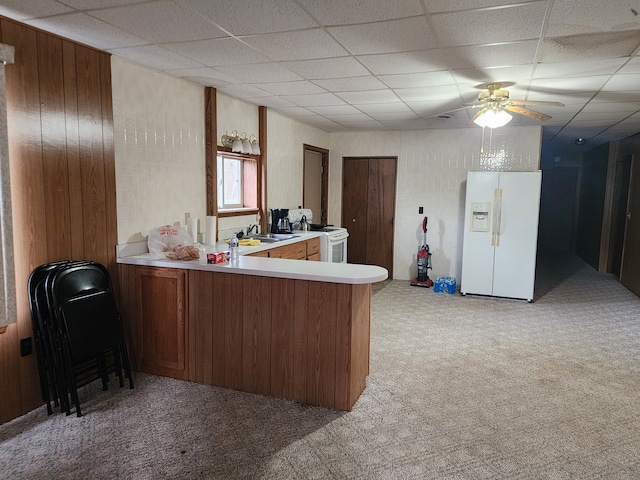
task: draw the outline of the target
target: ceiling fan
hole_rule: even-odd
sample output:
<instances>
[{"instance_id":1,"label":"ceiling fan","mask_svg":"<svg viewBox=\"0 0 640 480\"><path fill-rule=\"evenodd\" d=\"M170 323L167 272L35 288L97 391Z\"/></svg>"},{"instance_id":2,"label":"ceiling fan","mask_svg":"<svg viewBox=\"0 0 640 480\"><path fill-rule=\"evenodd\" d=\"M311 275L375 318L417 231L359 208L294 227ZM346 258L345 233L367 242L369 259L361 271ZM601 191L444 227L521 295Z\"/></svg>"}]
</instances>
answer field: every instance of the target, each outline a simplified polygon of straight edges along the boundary
<instances>
[{"instance_id":1,"label":"ceiling fan","mask_svg":"<svg viewBox=\"0 0 640 480\"><path fill-rule=\"evenodd\" d=\"M505 125L513 117L506 112L511 112L538 120L543 121L551 119L549 115L526 108L525 105L542 106L551 106L564 107L565 105L559 102L520 100L511 100L509 96L509 92L501 87L513 85L504 83L489 83L478 87L485 89L478 96L478 103L466 106L446 113L468 109L481 108L473 117L469 123L475 123L481 126L487 126L494 128Z\"/></svg>"}]
</instances>

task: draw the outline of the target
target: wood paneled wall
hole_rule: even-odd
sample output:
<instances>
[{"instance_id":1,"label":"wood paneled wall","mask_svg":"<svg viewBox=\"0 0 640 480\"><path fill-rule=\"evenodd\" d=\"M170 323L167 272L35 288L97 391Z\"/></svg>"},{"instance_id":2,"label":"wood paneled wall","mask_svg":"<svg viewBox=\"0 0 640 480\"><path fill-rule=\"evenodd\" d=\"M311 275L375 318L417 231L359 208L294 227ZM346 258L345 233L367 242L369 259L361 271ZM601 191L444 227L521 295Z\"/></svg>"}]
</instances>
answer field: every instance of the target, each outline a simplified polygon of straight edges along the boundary
<instances>
[{"instance_id":1,"label":"wood paneled wall","mask_svg":"<svg viewBox=\"0 0 640 480\"><path fill-rule=\"evenodd\" d=\"M6 333L0 335L0 424L27 412L41 404L35 353L24 357L19 356L19 339L32 336L27 290L28 276L34 268L46 262L70 258L95 260L108 266L116 283L115 247L117 240L115 170L113 144L110 55L7 19L0 17L0 42L15 46L15 63L6 67L6 81L14 237L15 249L18 322L9 326Z\"/></svg>"}]
</instances>

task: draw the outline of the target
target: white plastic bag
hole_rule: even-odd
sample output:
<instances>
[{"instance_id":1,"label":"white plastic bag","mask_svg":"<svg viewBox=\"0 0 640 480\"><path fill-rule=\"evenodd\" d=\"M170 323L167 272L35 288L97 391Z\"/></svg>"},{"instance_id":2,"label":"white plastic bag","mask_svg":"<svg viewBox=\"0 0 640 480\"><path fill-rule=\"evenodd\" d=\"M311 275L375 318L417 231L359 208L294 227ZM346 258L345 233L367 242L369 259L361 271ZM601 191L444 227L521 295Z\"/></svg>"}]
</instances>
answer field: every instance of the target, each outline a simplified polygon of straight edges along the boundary
<instances>
[{"instance_id":1,"label":"white plastic bag","mask_svg":"<svg viewBox=\"0 0 640 480\"><path fill-rule=\"evenodd\" d=\"M173 252L182 247L193 244L191 237L187 231L180 226L166 225L160 227L154 228L149 231L148 240L148 245L149 253L154 256L160 258L165 257L167 253Z\"/></svg>"}]
</instances>

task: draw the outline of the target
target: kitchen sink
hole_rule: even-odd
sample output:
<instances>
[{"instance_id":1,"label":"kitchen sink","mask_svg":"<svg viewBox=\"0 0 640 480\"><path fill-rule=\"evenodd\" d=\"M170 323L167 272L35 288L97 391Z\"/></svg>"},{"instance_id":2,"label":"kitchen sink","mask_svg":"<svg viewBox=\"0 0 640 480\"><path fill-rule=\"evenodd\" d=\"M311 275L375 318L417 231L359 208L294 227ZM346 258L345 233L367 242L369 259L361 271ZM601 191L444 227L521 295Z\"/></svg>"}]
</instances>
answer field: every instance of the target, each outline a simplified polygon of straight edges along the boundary
<instances>
[{"instance_id":1,"label":"kitchen sink","mask_svg":"<svg viewBox=\"0 0 640 480\"><path fill-rule=\"evenodd\" d=\"M300 235L290 234L264 233L260 234L253 235L247 238L260 240L261 242L270 243L296 238Z\"/></svg>"}]
</instances>

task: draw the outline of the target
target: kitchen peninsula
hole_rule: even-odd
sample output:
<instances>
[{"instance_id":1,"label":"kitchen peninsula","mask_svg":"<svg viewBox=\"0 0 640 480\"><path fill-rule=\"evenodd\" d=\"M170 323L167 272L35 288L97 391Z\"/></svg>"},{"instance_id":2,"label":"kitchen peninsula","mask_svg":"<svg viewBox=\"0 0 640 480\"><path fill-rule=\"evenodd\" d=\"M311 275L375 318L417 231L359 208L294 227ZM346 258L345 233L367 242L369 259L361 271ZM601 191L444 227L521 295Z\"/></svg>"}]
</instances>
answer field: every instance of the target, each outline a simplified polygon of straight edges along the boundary
<instances>
[{"instance_id":1,"label":"kitchen peninsula","mask_svg":"<svg viewBox=\"0 0 640 480\"><path fill-rule=\"evenodd\" d=\"M375 266L262 257L249 255L312 238L303 235L296 239L258 247L242 247L238 262L208 265L204 255L193 261L173 261L140 254L118 257L121 285L121 308L134 370L342 410L350 410L364 389L369 371L370 313L371 284L388 278L386 269Z\"/></svg>"}]
</instances>

